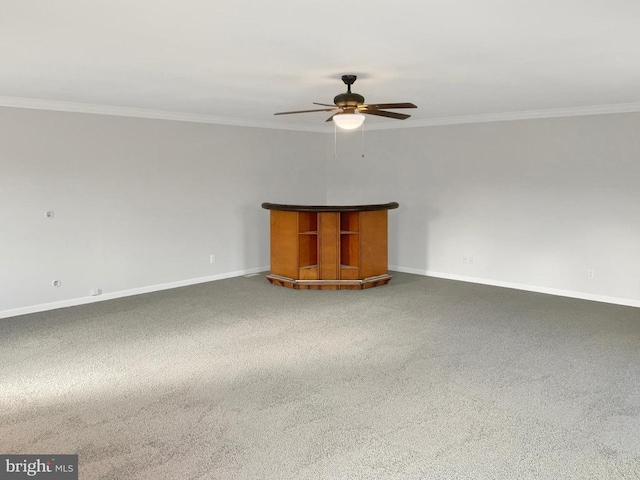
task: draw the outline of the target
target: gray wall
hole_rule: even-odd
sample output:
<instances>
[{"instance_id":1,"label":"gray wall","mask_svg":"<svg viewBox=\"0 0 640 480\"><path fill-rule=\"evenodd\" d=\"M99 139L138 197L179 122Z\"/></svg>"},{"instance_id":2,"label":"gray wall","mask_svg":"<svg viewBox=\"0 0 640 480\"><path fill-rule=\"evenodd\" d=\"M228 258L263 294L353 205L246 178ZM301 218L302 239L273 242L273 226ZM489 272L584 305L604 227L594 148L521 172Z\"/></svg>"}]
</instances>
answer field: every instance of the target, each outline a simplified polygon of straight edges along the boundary
<instances>
[{"instance_id":1,"label":"gray wall","mask_svg":"<svg viewBox=\"0 0 640 480\"><path fill-rule=\"evenodd\" d=\"M557 293L582 294L586 298L610 297L604 299L640 305L640 113L442 126L365 132L365 159L361 158L361 138L359 133L338 133L338 159L333 158L333 136L328 140L330 152L327 164L328 203L376 203L398 200L402 207L390 213L390 265L409 271ZM473 257L473 264L463 263L464 256ZM587 279L588 269L594 270L594 279Z\"/></svg>"},{"instance_id":2,"label":"gray wall","mask_svg":"<svg viewBox=\"0 0 640 480\"><path fill-rule=\"evenodd\" d=\"M361 158L361 133L338 133L338 159L334 158L333 135L48 111L0 108L0 317L45 307L90 300L90 288L102 288L104 296L256 270L269 265L268 213L259 207L263 201L290 203L376 203L399 200L401 208L390 213L390 265L406 271L640 305L640 114L621 114L372 131L366 132L365 158ZM54 278L63 281L60 289L50 286ZM56 212L53 220L45 217L47 209ZM216 254L216 264L209 264L209 254ZM587 269L594 270L594 279L587 279ZM464 257L473 257L473 263L462 263Z\"/></svg>"},{"instance_id":3,"label":"gray wall","mask_svg":"<svg viewBox=\"0 0 640 480\"><path fill-rule=\"evenodd\" d=\"M22 109L0 108L0 313L10 314L9 310L87 297L91 288L101 288L105 295L145 287L269 267L269 213L259 207L262 202L326 203L325 134ZM59 289L50 284L55 278L63 282ZM44 217L47 210L55 211L54 219ZM210 254L216 254L216 264L209 264Z\"/></svg>"}]
</instances>

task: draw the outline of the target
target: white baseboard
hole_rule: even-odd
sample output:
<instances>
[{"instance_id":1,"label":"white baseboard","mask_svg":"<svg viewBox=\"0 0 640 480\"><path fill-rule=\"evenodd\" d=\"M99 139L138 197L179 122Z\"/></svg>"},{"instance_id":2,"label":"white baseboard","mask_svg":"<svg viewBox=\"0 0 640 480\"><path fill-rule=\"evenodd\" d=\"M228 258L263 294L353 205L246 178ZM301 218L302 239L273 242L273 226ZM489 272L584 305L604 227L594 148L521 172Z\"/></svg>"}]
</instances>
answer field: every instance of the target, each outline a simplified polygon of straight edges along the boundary
<instances>
[{"instance_id":1,"label":"white baseboard","mask_svg":"<svg viewBox=\"0 0 640 480\"><path fill-rule=\"evenodd\" d=\"M554 295L600 302L621 305L625 306L640 307L640 301L636 300L606 296L575 291L564 290L538 286L499 281L485 278L460 275L437 272L429 270L422 270L397 266L389 266L389 270L400 272L440 278L494 286Z\"/></svg>"},{"instance_id":2,"label":"white baseboard","mask_svg":"<svg viewBox=\"0 0 640 480\"><path fill-rule=\"evenodd\" d=\"M141 287L125 290L107 293L96 296L90 296L71 299L8 310L0 311L0 319L52 310L62 308L81 305L147 293L197 284L257 273L269 270L269 265L265 267L261 267L190 279L155 285Z\"/></svg>"},{"instance_id":3,"label":"white baseboard","mask_svg":"<svg viewBox=\"0 0 640 480\"><path fill-rule=\"evenodd\" d=\"M52 310L62 308L81 305L158 291L203 283L267 271L269 266L261 267L196 278L108 293L97 296L89 296L13 309L0 311L0 319ZM396 266L389 266L389 270L400 272L487 285L554 295L633 307L640 307L640 301L614 297L529 285L506 282L483 278L460 275Z\"/></svg>"}]
</instances>

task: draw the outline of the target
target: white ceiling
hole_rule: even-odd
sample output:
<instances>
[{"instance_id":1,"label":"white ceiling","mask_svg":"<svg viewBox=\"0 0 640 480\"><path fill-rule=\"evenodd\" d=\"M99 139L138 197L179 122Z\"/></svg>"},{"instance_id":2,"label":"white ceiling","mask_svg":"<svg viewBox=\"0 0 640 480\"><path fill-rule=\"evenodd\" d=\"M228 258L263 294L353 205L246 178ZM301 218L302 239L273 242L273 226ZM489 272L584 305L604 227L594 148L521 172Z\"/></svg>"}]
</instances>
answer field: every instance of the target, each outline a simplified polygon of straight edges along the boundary
<instances>
[{"instance_id":1,"label":"white ceiling","mask_svg":"<svg viewBox=\"0 0 640 480\"><path fill-rule=\"evenodd\" d=\"M326 112L274 117L273 112L314 108L312 102L332 103L333 96L346 90L339 77L348 73L360 76L353 89L370 102L413 102L419 106L405 122L368 116L368 126L414 126L471 116L486 118L508 112L552 113L640 110L640 3L636 0L366 0L234 0L61 0L54 2L31 0L2 0L0 16L0 104L145 115L144 110L179 113L188 118L240 124L306 129L325 128Z\"/></svg>"}]
</instances>

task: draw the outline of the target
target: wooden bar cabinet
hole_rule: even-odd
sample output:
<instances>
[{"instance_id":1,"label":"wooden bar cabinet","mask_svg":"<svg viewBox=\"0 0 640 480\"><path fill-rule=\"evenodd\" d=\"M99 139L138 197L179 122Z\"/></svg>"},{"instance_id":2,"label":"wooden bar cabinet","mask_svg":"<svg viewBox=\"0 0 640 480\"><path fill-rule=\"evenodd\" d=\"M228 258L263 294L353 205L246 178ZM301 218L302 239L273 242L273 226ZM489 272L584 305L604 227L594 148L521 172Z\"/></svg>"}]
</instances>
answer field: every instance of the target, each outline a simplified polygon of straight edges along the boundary
<instances>
[{"instance_id":1,"label":"wooden bar cabinet","mask_svg":"<svg viewBox=\"0 0 640 480\"><path fill-rule=\"evenodd\" d=\"M328 290L368 288L386 284L393 278L388 273L388 210L398 208L398 203L393 202L385 204L346 206L315 206L263 203L261 207L270 210L270 228L271 270L267 278L273 284L296 289L317 289Z\"/></svg>"}]
</instances>

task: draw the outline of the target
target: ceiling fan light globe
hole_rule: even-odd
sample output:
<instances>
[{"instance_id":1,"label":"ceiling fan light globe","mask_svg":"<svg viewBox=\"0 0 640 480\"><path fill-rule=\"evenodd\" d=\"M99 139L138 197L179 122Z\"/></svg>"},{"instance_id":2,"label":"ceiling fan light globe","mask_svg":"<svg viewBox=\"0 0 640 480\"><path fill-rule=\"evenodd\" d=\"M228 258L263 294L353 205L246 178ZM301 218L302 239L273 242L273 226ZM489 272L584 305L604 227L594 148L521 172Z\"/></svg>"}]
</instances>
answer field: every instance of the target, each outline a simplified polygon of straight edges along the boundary
<instances>
[{"instance_id":1,"label":"ceiling fan light globe","mask_svg":"<svg viewBox=\"0 0 640 480\"><path fill-rule=\"evenodd\" d=\"M365 120L365 116L363 114L356 112L351 113L340 113L333 116L333 120L336 126L345 130L352 130L357 128L361 126Z\"/></svg>"}]
</instances>

